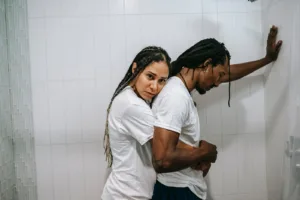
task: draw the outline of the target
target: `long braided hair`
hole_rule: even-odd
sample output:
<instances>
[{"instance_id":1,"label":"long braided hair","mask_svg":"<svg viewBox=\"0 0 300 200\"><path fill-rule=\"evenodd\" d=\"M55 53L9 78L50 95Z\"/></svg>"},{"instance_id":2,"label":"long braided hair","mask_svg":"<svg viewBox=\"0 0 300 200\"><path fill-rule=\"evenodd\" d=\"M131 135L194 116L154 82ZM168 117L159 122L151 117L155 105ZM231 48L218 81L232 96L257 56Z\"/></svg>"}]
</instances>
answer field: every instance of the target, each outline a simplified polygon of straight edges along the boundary
<instances>
[{"instance_id":1,"label":"long braided hair","mask_svg":"<svg viewBox=\"0 0 300 200\"><path fill-rule=\"evenodd\" d=\"M139 73L143 71L148 65L154 62L159 62L163 61L167 63L170 72L171 65L170 63L171 59L166 51L160 47L152 46L148 46L140 51L136 56L129 67L124 77L119 84L114 93L107 109L107 114L105 127L104 142L104 146L106 158L106 160L108 163L108 167L112 167L113 158L110 146L109 136L108 119L111 106L113 101L117 95L137 77ZM133 74L132 71L133 63L136 63L137 66Z\"/></svg>"},{"instance_id":2,"label":"long braided hair","mask_svg":"<svg viewBox=\"0 0 300 200\"><path fill-rule=\"evenodd\" d=\"M218 42L217 40L212 38L208 38L200 41L188 49L179 56L176 60L172 62L172 67L171 76L174 76L178 74L181 70L183 66L190 69L196 69L208 59L210 58L212 59L211 63L213 67L214 67L219 64L225 64L226 58L227 57L228 58L229 72L229 93L228 106L230 106L230 90L231 86L230 77L230 61L231 57L229 52L223 43Z\"/></svg>"}]
</instances>

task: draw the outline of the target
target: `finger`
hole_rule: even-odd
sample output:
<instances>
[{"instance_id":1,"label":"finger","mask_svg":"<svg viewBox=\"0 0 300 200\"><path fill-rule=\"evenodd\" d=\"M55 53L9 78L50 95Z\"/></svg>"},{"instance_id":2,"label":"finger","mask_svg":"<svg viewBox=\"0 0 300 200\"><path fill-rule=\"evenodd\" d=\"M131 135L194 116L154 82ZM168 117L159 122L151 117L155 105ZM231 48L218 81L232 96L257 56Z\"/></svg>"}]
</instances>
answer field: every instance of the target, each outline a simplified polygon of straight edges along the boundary
<instances>
[{"instance_id":1,"label":"finger","mask_svg":"<svg viewBox=\"0 0 300 200\"><path fill-rule=\"evenodd\" d=\"M272 45L276 40L277 32L278 32L278 28L273 25L270 29L268 36L268 37L267 41L268 45Z\"/></svg>"},{"instance_id":2,"label":"finger","mask_svg":"<svg viewBox=\"0 0 300 200\"><path fill-rule=\"evenodd\" d=\"M208 173L210 169L211 165L209 165L203 172L203 176L205 177Z\"/></svg>"},{"instance_id":3,"label":"finger","mask_svg":"<svg viewBox=\"0 0 300 200\"><path fill-rule=\"evenodd\" d=\"M199 143L199 147L202 145L203 141L202 139Z\"/></svg>"},{"instance_id":4,"label":"finger","mask_svg":"<svg viewBox=\"0 0 300 200\"><path fill-rule=\"evenodd\" d=\"M271 36L276 36L278 31L278 28L277 27L273 25L270 29L270 32L269 32Z\"/></svg>"},{"instance_id":5,"label":"finger","mask_svg":"<svg viewBox=\"0 0 300 200\"><path fill-rule=\"evenodd\" d=\"M277 50L276 48L276 53L278 54L280 52L281 48L280 46Z\"/></svg>"},{"instance_id":6,"label":"finger","mask_svg":"<svg viewBox=\"0 0 300 200\"><path fill-rule=\"evenodd\" d=\"M280 49L282 45L282 41L280 41L282 40L278 41L275 48L276 48L276 50Z\"/></svg>"}]
</instances>

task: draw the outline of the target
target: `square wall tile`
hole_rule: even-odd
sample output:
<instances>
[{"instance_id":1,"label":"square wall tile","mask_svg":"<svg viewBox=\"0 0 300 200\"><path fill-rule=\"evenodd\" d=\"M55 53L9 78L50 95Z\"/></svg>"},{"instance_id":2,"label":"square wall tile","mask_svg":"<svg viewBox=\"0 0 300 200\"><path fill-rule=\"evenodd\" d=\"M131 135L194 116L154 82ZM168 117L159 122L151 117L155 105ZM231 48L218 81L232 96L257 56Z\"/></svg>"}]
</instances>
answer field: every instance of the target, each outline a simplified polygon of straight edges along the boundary
<instances>
[{"instance_id":1,"label":"square wall tile","mask_svg":"<svg viewBox=\"0 0 300 200\"><path fill-rule=\"evenodd\" d=\"M64 83L64 87L65 97L64 99L66 112L65 114L66 126L67 143L75 143L82 142L82 129L81 122L82 118L81 105L81 93L80 89L81 85L81 81L69 81Z\"/></svg>"},{"instance_id":2,"label":"square wall tile","mask_svg":"<svg viewBox=\"0 0 300 200\"><path fill-rule=\"evenodd\" d=\"M102 143L87 143L83 145L84 161L83 160L84 167L85 180L86 192L86 198L89 199L94 200L101 199L102 191L105 182L108 175L105 175L106 163L103 157L104 152L102 147Z\"/></svg>"},{"instance_id":3,"label":"square wall tile","mask_svg":"<svg viewBox=\"0 0 300 200\"><path fill-rule=\"evenodd\" d=\"M32 87L32 91L33 113L33 118L34 132L35 144L38 145L43 145L50 144L50 138L49 109L49 102L48 87L47 83L43 82L45 83L33 83Z\"/></svg>"},{"instance_id":4,"label":"square wall tile","mask_svg":"<svg viewBox=\"0 0 300 200\"><path fill-rule=\"evenodd\" d=\"M46 145L48 146L35 146L35 150L37 177L37 185L38 199L50 200L54 200L54 195L53 190L54 192L53 181L53 174L52 161L51 146Z\"/></svg>"},{"instance_id":5,"label":"square wall tile","mask_svg":"<svg viewBox=\"0 0 300 200\"><path fill-rule=\"evenodd\" d=\"M251 160L256 160L255 164L253 166L253 174L252 191L255 194L261 194L266 193L267 189L266 176L266 154L265 137L264 132L261 132L261 133L253 135L249 140L251 143ZM280 158L277 154L277 158L279 159Z\"/></svg>"},{"instance_id":6,"label":"square wall tile","mask_svg":"<svg viewBox=\"0 0 300 200\"><path fill-rule=\"evenodd\" d=\"M28 18L30 19L34 18L38 18L45 17L46 11L45 5L47 0L27 0L27 6Z\"/></svg>"},{"instance_id":7,"label":"square wall tile","mask_svg":"<svg viewBox=\"0 0 300 200\"><path fill-rule=\"evenodd\" d=\"M68 171L68 153L67 146L65 145L53 145L52 147L51 145L52 163L53 173L54 199L69 199L71 194L69 185L70 183L70 179Z\"/></svg>"},{"instance_id":8,"label":"square wall tile","mask_svg":"<svg viewBox=\"0 0 300 200\"><path fill-rule=\"evenodd\" d=\"M126 51L126 45L125 24L125 17L121 16L111 16L110 19L110 33L109 31L110 37L110 62L111 72L115 72L111 74L111 87L114 91L117 86L120 82L124 76L129 66L130 65L126 63Z\"/></svg>"},{"instance_id":9,"label":"square wall tile","mask_svg":"<svg viewBox=\"0 0 300 200\"><path fill-rule=\"evenodd\" d=\"M228 12L226 13L241 12L246 12L248 11L247 8L249 6L250 2L246 1L232 0L221 0L217 1L218 12L221 13Z\"/></svg>"},{"instance_id":10,"label":"square wall tile","mask_svg":"<svg viewBox=\"0 0 300 200\"><path fill-rule=\"evenodd\" d=\"M112 14L124 14L125 12L125 0L109 0L109 13Z\"/></svg>"},{"instance_id":11,"label":"square wall tile","mask_svg":"<svg viewBox=\"0 0 300 200\"><path fill-rule=\"evenodd\" d=\"M102 87L103 90L112 90L111 82L112 66L111 68L110 57L111 53L110 52L110 39L110 24L109 17L107 16L100 16L95 18L94 23L94 34L95 62L96 62L95 66L96 70L95 74L96 80L98 85Z\"/></svg>"},{"instance_id":12,"label":"square wall tile","mask_svg":"<svg viewBox=\"0 0 300 200\"><path fill-rule=\"evenodd\" d=\"M223 188L223 195L230 194L236 194L239 192L238 189L238 159L237 155L238 151L238 136L236 135L223 135L222 148L223 146L223 155L222 159L223 163L223 178L222 182Z\"/></svg>"},{"instance_id":13,"label":"square wall tile","mask_svg":"<svg viewBox=\"0 0 300 200\"><path fill-rule=\"evenodd\" d=\"M205 102L206 110L206 124L207 128L205 129L207 135L213 134L214 135L221 135L222 133L222 123L221 103L220 99L221 97L221 88L217 88L212 90L207 93L205 98L207 98Z\"/></svg>"},{"instance_id":14,"label":"square wall tile","mask_svg":"<svg viewBox=\"0 0 300 200\"><path fill-rule=\"evenodd\" d=\"M257 162L254 163L252 159L249 159L254 155L252 146L255 144L251 144L257 142L252 139L253 136L250 134L240 134L238 137L238 150L237 154L238 158L238 191L241 193L252 193L252 184L253 182L257 183L257 182L253 177L253 172L254 174L253 168L256 163ZM260 165L261 169L262 171L264 167Z\"/></svg>"},{"instance_id":15,"label":"square wall tile","mask_svg":"<svg viewBox=\"0 0 300 200\"><path fill-rule=\"evenodd\" d=\"M108 105L109 99L109 93L102 90L97 90L96 86L94 81L86 81L81 83L81 88L82 114L81 120L82 128L82 138L84 142L101 142L103 138L105 124L106 116L106 109Z\"/></svg>"},{"instance_id":16,"label":"square wall tile","mask_svg":"<svg viewBox=\"0 0 300 200\"><path fill-rule=\"evenodd\" d=\"M59 81L55 82L49 82L48 84L49 100L49 122L50 126L51 142L53 144L65 144L66 142L66 105L64 92L64 86L63 82Z\"/></svg>"},{"instance_id":17,"label":"square wall tile","mask_svg":"<svg viewBox=\"0 0 300 200\"><path fill-rule=\"evenodd\" d=\"M48 79L47 72L47 67L46 46L47 42L46 33L46 26L45 21L42 17L42 19L30 19L29 22L29 35L30 59L31 77L31 81L34 82L38 82L45 81Z\"/></svg>"},{"instance_id":18,"label":"square wall tile","mask_svg":"<svg viewBox=\"0 0 300 200\"><path fill-rule=\"evenodd\" d=\"M99 15L108 14L109 5L109 1L107 0L75 0L77 1L69 0L61 0L62 10L62 16L67 17L77 16L76 17L84 16Z\"/></svg>"},{"instance_id":19,"label":"square wall tile","mask_svg":"<svg viewBox=\"0 0 300 200\"><path fill-rule=\"evenodd\" d=\"M129 64L130 65L134 58L138 53L140 51L147 46L145 45L143 45L145 41L142 40L142 26L143 21L141 16L137 15L126 15L125 17L125 21L126 41L126 61L129 68Z\"/></svg>"},{"instance_id":20,"label":"square wall tile","mask_svg":"<svg viewBox=\"0 0 300 200\"><path fill-rule=\"evenodd\" d=\"M202 29L203 39L208 38L214 38L218 40L219 40L219 38L218 15L217 13L206 13L208 14L203 14L202 27Z\"/></svg>"},{"instance_id":21,"label":"square wall tile","mask_svg":"<svg viewBox=\"0 0 300 200\"><path fill-rule=\"evenodd\" d=\"M139 1L133 0L125 0L125 13L128 14L165 14L192 13L202 13L202 1L194 0L189 0L185 1L179 0L168 0L164 1L154 0Z\"/></svg>"},{"instance_id":22,"label":"square wall tile","mask_svg":"<svg viewBox=\"0 0 300 200\"><path fill-rule=\"evenodd\" d=\"M235 88L235 83L231 83L230 90L230 108L228 104L229 98L229 84L225 84L221 86L221 92L220 90L222 100L220 104L221 104L221 108L222 126L222 134L227 135L232 135L237 134L237 104L235 96L234 98Z\"/></svg>"},{"instance_id":23,"label":"square wall tile","mask_svg":"<svg viewBox=\"0 0 300 200\"><path fill-rule=\"evenodd\" d=\"M205 178L207 184L208 190L208 199L212 196L222 195L223 185L223 181L222 183L223 177L223 160L224 156L223 155L222 140L222 136L220 135L207 135L205 139L209 142L217 146L218 156L218 157L215 163L212 163L211 167L209 172Z\"/></svg>"},{"instance_id":24,"label":"square wall tile","mask_svg":"<svg viewBox=\"0 0 300 200\"><path fill-rule=\"evenodd\" d=\"M202 0L203 12L204 13L217 13L218 11L218 0Z\"/></svg>"},{"instance_id":25,"label":"square wall tile","mask_svg":"<svg viewBox=\"0 0 300 200\"><path fill-rule=\"evenodd\" d=\"M85 180L83 156L83 145L81 144L72 144L67 146L68 160L68 165L69 183L70 195L71 199L78 200L86 199L85 198L85 184L84 180Z\"/></svg>"},{"instance_id":26,"label":"square wall tile","mask_svg":"<svg viewBox=\"0 0 300 200\"><path fill-rule=\"evenodd\" d=\"M109 13L109 1L107 0L78 0L74 1L70 0L45 0L44 4L45 12L46 17L74 17L98 15L104 15ZM34 5L33 3L31 7Z\"/></svg>"},{"instance_id":27,"label":"square wall tile","mask_svg":"<svg viewBox=\"0 0 300 200\"><path fill-rule=\"evenodd\" d=\"M65 52L67 47L64 41L63 34L63 27L62 20L57 18L47 18L46 21L46 35L47 39L46 50L47 59L48 79L51 80L63 80L64 75L64 71L63 71L65 56L66 56Z\"/></svg>"}]
</instances>

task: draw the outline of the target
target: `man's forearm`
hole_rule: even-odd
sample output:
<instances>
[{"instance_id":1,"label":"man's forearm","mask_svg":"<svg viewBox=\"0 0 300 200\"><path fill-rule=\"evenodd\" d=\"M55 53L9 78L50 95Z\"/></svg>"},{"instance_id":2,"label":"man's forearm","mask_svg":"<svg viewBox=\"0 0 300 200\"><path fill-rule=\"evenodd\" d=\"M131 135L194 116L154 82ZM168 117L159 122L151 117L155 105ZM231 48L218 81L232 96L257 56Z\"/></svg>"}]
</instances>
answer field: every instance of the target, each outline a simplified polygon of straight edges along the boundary
<instances>
[{"instance_id":1,"label":"man's forearm","mask_svg":"<svg viewBox=\"0 0 300 200\"><path fill-rule=\"evenodd\" d=\"M237 80L255 71L272 62L272 60L271 60L266 57L259 60L243 63L230 65L230 80L233 81ZM229 80L229 76L227 75L222 78L222 82L228 82Z\"/></svg>"},{"instance_id":2,"label":"man's forearm","mask_svg":"<svg viewBox=\"0 0 300 200\"><path fill-rule=\"evenodd\" d=\"M176 148L175 150L167 153L165 157L161 160L156 160L154 155L153 158L153 165L155 169L158 173L163 173L177 171L187 168L193 165L195 165L202 161L202 160L207 159L207 155L204 151L199 148L185 149L187 148Z\"/></svg>"}]
</instances>

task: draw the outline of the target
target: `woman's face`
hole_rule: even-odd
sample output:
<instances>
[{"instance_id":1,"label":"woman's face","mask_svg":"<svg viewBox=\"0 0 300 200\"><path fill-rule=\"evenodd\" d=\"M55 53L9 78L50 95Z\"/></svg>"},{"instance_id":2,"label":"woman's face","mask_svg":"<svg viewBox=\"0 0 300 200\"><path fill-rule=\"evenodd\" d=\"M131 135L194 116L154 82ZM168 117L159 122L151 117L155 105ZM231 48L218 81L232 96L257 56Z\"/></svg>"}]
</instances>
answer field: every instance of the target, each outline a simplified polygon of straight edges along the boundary
<instances>
[{"instance_id":1,"label":"woman's face","mask_svg":"<svg viewBox=\"0 0 300 200\"><path fill-rule=\"evenodd\" d=\"M139 96L145 100L150 100L160 92L166 83L169 73L169 69L167 64L164 60L159 62L153 62L146 67L137 77L134 81L133 84L134 87ZM134 71L136 67L136 66L135 62L132 69Z\"/></svg>"}]
</instances>

